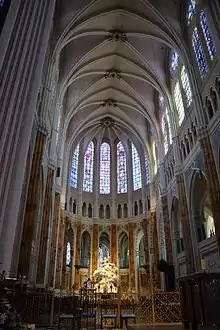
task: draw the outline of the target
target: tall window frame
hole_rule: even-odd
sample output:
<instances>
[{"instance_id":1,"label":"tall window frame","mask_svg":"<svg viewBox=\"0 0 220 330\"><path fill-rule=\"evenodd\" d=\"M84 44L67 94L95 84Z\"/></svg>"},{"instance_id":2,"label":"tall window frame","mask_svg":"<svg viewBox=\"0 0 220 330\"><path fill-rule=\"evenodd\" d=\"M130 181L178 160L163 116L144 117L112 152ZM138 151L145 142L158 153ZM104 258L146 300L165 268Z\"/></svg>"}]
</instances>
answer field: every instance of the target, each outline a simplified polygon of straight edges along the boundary
<instances>
[{"instance_id":1,"label":"tall window frame","mask_svg":"<svg viewBox=\"0 0 220 330\"><path fill-rule=\"evenodd\" d=\"M148 155L149 154L145 153L145 168L146 180L146 184L149 184L150 182L150 169L149 164Z\"/></svg>"},{"instance_id":2,"label":"tall window frame","mask_svg":"<svg viewBox=\"0 0 220 330\"><path fill-rule=\"evenodd\" d=\"M111 149L110 144L106 142L102 142L102 143L100 146L100 157L99 176L99 193L102 194L110 194L111 190L111 179L110 181L111 175Z\"/></svg>"},{"instance_id":3,"label":"tall window frame","mask_svg":"<svg viewBox=\"0 0 220 330\"><path fill-rule=\"evenodd\" d=\"M165 155L168 151L169 145L169 135L167 127L166 113L164 112L163 112L161 117L161 121L162 131L164 139L164 149Z\"/></svg>"},{"instance_id":4,"label":"tall window frame","mask_svg":"<svg viewBox=\"0 0 220 330\"><path fill-rule=\"evenodd\" d=\"M175 84L174 89L174 97L175 105L177 110L178 118L178 123L180 127L185 117L185 110L184 106L183 99L182 95L179 81L178 80Z\"/></svg>"},{"instance_id":5,"label":"tall window frame","mask_svg":"<svg viewBox=\"0 0 220 330\"><path fill-rule=\"evenodd\" d=\"M191 105L192 101L192 93L189 80L188 73L187 73L185 65L183 65L181 69L181 74L180 74L182 86L185 93L185 97L187 106L188 107Z\"/></svg>"},{"instance_id":6,"label":"tall window frame","mask_svg":"<svg viewBox=\"0 0 220 330\"><path fill-rule=\"evenodd\" d=\"M124 146L123 145L121 141L119 141L116 146L117 165L117 192L118 194L127 193L128 188L127 177L127 157Z\"/></svg>"},{"instance_id":7,"label":"tall window frame","mask_svg":"<svg viewBox=\"0 0 220 330\"><path fill-rule=\"evenodd\" d=\"M196 27L195 27L192 34L192 45L196 59L200 74L203 79L206 74L207 74L208 70L208 66L206 58L204 52L203 46L198 32L198 28Z\"/></svg>"},{"instance_id":8,"label":"tall window frame","mask_svg":"<svg viewBox=\"0 0 220 330\"><path fill-rule=\"evenodd\" d=\"M83 181L83 191L89 192L93 192L93 185L94 167L94 143L92 140L88 145L86 151L84 155L84 162Z\"/></svg>"},{"instance_id":9,"label":"tall window frame","mask_svg":"<svg viewBox=\"0 0 220 330\"><path fill-rule=\"evenodd\" d=\"M70 187L75 188L77 188L78 184L78 171L79 155L79 143L78 143L74 151L72 158L71 170L70 181Z\"/></svg>"},{"instance_id":10,"label":"tall window frame","mask_svg":"<svg viewBox=\"0 0 220 330\"><path fill-rule=\"evenodd\" d=\"M209 55L211 60L213 60L216 53L216 49L215 46L210 30L207 17L204 10L202 10L200 14L200 24L202 29L203 35L203 36L205 40Z\"/></svg>"},{"instance_id":11,"label":"tall window frame","mask_svg":"<svg viewBox=\"0 0 220 330\"><path fill-rule=\"evenodd\" d=\"M187 25L190 25L193 19L196 14L196 10L197 0L188 0L188 5L187 16L186 14L187 18Z\"/></svg>"},{"instance_id":12,"label":"tall window frame","mask_svg":"<svg viewBox=\"0 0 220 330\"><path fill-rule=\"evenodd\" d=\"M141 163L139 154L134 144L132 143L131 142L132 158L132 169L133 185L133 189L134 191L142 188L142 182L141 167Z\"/></svg>"}]
</instances>

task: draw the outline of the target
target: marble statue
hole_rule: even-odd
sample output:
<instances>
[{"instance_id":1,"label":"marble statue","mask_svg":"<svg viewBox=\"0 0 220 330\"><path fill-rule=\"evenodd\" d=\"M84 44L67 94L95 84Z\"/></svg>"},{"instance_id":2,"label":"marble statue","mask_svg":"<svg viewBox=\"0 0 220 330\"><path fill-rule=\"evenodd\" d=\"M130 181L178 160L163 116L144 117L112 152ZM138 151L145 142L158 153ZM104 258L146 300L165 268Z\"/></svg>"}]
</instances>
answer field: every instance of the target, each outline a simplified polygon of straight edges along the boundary
<instances>
[{"instance_id":1,"label":"marble statue","mask_svg":"<svg viewBox=\"0 0 220 330\"><path fill-rule=\"evenodd\" d=\"M103 293L109 293L107 292L117 293L118 289L119 279L118 271L117 267L106 258L104 258L102 265L99 269L95 270L93 275L95 286L96 289L97 287L97 291Z\"/></svg>"}]
</instances>

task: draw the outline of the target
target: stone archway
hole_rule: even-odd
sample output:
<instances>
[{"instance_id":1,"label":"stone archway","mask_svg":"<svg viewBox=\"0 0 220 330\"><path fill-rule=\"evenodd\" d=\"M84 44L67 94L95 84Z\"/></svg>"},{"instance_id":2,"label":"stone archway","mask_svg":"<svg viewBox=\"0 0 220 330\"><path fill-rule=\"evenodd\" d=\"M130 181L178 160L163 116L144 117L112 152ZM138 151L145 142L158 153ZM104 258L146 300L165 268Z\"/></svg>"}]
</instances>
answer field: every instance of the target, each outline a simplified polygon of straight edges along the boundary
<instances>
[{"instance_id":1,"label":"stone archway","mask_svg":"<svg viewBox=\"0 0 220 330\"><path fill-rule=\"evenodd\" d=\"M105 232L102 232L99 238L99 268L101 267L104 259L105 258L109 259L110 257L110 240L109 233Z\"/></svg>"},{"instance_id":2,"label":"stone archway","mask_svg":"<svg viewBox=\"0 0 220 330\"><path fill-rule=\"evenodd\" d=\"M173 249L176 256L182 252L184 251L183 236L182 227L180 210L179 199L176 197L174 197L172 202L171 213L172 232L173 240Z\"/></svg>"},{"instance_id":3,"label":"stone archway","mask_svg":"<svg viewBox=\"0 0 220 330\"><path fill-rule=\"evenodd\" d=\"M89 232L88 231L84 231L82 234L81 239L81 257L80 264L82 268L89 268L90 266L91 247L91 237Z\"/></svg>"},{"instance_id":4,"label":"stone archway","mask_svg":"<svg viewBox=\"0 0 220 330\"><path fill-rule=\"evenodd\" d=\"M125 269L129 268L129 243L128 234L124 231L120 233L118 241L119 245L119 261L120 269Z\"/></svg>"},{"instance_id":5,"label":"stone archway","mask_svg":"<svg viewBox=\"0 0 220 330\"><path fill-rule=\"evenodd\" d=\"M210 197L208 192L207 181L204 175L200 173L195 172L192 178L190 192L190 210L192 222L192 228L194 228L196 236L196 244L214 235L215 231L210 200Z\"/></svg>"}]
</instances>

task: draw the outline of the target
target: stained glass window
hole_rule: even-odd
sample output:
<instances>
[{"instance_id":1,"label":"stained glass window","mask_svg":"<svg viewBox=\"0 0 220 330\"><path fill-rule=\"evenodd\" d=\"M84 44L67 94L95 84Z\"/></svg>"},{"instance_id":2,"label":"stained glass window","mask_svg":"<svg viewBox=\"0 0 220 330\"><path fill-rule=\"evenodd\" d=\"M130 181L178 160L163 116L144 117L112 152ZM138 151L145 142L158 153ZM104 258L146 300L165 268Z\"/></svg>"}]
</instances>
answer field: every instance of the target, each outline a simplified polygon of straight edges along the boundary
<instances>
[{"instance_id":1,"label":"stained glass window","mask_svg":"<svg viewBox=\"0 0 220 330\"><path fill-rule=\"evenodd\" d=\"M132 161L133 179L133 189L135 190L140 189L142 188L141 175L141 169L140 158L136 148L132 142Z\"/></svg>"},{"instance_id":2,"label":"stained glass window","mask_svg":"<svg viewBox=\"0 0 220 330\"><path fill-rule=\"evenodd\" d=\"M93 190L93 176L94 158L94 143L91 141L88 146L84 156L84 167L83 186L83 190L88 192L92 192Z\"/></svg>"},{"instance_id":3,"label":"stained glass window","mask_svg":"<svg viewBox=\"0 0 220 330\"><path fill-rule=\"evenodd\" d=\"M192 39L192 43L196 58L197 62L200 72L201 76L203 76L207 73L208 69L208 68L202 45L200 40L197 28L195 28L193 32Z\"/></svg>"},{"instance_id":4,"label":"stained glass window","mask_svg":"<svg viewBox=\"0 0 220 330\"><path fill-rule=\"evenodd\" d=\"M0 0L0 7L3 7L4 3L4 0Z\"/></svg>"},{"instance_id":5,"label":"stained glass window","mask_svg":"<svg viewBox=\"0 0 220 330\"><path fill-rule=\"evenodd\" d=\"M192 20L194 15L195 15L196 11L196 0L189 0L188 3L187 21L188 25L190 24Z\"/></svg>"},{"instance_id":6,"label":"stained glass window","mask_svg":"<svg viewBox=\"0 0 220 330\"><path fill-rule=\"evenodd\" d=\"M66 266L70 266L71 262L71 247L70 242L67 243L66 258Z\"/></svg>"},{"instance_id":7,"label":"stained glass window","mask_svg":"<svg viewBox=\"0 0 220 330\"><path fill-rule=\"evenodd\" d=\"M179 56L177 52L173 51L172 51L171 55L170 64L170 70L171 72L175 72L179 64Z\"/></svg>"},{"instance_id":8,"label":"stained glass window","mask_svg":"<svg viewBox=\"0 0 220 330\"><path fill-rule=\"evenodd\" d=\"M121 141L117 145L117 193L127 193L127 172L126 155L125 150Z\"/></svg>"},{"instance_id":9,"label":"stained glass window","mask_svg":"<svg viewBox=\"0 0 220 330\"><path fill-rule=\"evenodd\" d=\"M183 88L185 93L187 106L191 106L190 105L192 101L192 94L190 85L188 76L185 66L183 66L181 70L181 80Z\"/></svg>"},{"instance_id":10,"label":"stained glass window","mask_svg":"<svg viewBox=\"0 0 220 330\"><path fill-rule=\"evenodd\" d=\"M74 188L77 188L78 171L78 166L79 154L79 143L75 149L72 160L71 174L70 181L70 186Z\"/></svg>"},{"instance_id":11,"label":"stained glass window","mask_svg":"<svg viewBox=\"0 0 220 330\"><path fill-rule=\"evenodd\" d=\"M169 141L170 144L172 144L172 133L171 126L170 117L168 112L168 108L166 107L165 113L166 111L166 117L168 129Z\"/></svg>"},{"instance_id":12,"label":"stained glass window","mask_svg":"<svg viewBox=\"0 0 220 330\"><path fill-rule=\"evenodd\" d=\"M100 194L109 194L110 192L110 146L108 143L104 142L101 144L100 151Z\"/></svg>"},{"instance_id":13,"label":"stained glass window","mask_svg":"<svg viewBox=\"0 0 220 330\"><path fill-rule=\"evenodd\" d=\"M167 125L166 120L166 116L164 112L162 115L162 130L164 138L164 148L165 154L167 153L169 144L168 136Z\"/></svg>"},{"instance_id":14,"label":"stained glass window","mask_svg":"<svg viewBox=\"0 0 220 330\"><path fill-rule=\"evenodd\" d=\"M185 115L183 101L179 82L177 82L174 89L174 98L178 114L178 119L179 127L182 123Z\"/></svg>"},{"instance_id":15,"label":"stained glass window","mask_svg":"<svg viewBox=\"0 0 220 330\"><path fill-rule=\"evenodd\" d=\"M211 60L213 60L214 56L216 52L216 49L213 41L212 36L209 29L208 22L207 18L204 11L202 11L200 15L200 21L203 33L207 46Z\"/></svg>"},{"instance_id":16,"label":"stained glass window","mask_svg":"<svg viewBox=\"0 0 220 330\"><path fill-rule=\"evenodd\" d=\"M164 104L164 97L161 95L159 95L159 103L162 108Z\"/></svg>"},{"instance_id":17,"label":"stained glass window","mask_svg":"<svg viewBox=\"0 0 220 330\"><path fill-rule=\"evenodd\" d=\"M145 164L146 178L146 184L149 184L150 182L150 175L149 166L148 157L146 153L145 154Z\"/></svg>"},{"instance_id":18,"label":"stained glass window","mask_svg":"<svg viewBox=\"0 0 220 330\"><path fill-rule=\"evenodd\" d=\"M156 147L156 143L157 142L153 141L153 149L152 147L153 151L152 149L153 153L154 165L154 172L156 175L158 167L157 164L158 166L157 161L157 156Z\"/></svg>"}]
</instances>

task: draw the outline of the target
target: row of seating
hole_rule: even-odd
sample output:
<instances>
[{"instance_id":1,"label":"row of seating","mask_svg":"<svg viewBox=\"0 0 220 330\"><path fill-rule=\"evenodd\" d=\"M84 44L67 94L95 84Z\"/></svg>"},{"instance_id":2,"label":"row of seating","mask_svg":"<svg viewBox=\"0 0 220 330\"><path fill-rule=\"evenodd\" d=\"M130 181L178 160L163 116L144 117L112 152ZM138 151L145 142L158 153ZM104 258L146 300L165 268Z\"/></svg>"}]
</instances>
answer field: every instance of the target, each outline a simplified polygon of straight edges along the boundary
<instances>
[{"instance_id":1,"label":"row of seating","mask_svg":"<svg viewBox=\"0 0 220 330\"><path fill-rule=\"evenodd\" d=\"M98 320L100 320L101 329L103 329L103 325L112 322L113 329L117 326L118 315L120 319L120 329L125 325L127 329L128 324L128 320L133 320L134 324L136 321L134 310L134 303L132 310L130 309L126 312L121 310L120 307L118 311L118 299L117 294L97 294L96 289L82 289L77 304L75 298L74 300L75 302L71 312L65 313L60 313L59 317L58 326L58 330L60 329L61 322L66 321L71 321L71 325L72 329L78 329L87 328L91 328L96 329L97 324L99 323Z\"/></svg>"}]
</instances>

